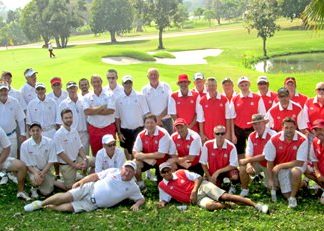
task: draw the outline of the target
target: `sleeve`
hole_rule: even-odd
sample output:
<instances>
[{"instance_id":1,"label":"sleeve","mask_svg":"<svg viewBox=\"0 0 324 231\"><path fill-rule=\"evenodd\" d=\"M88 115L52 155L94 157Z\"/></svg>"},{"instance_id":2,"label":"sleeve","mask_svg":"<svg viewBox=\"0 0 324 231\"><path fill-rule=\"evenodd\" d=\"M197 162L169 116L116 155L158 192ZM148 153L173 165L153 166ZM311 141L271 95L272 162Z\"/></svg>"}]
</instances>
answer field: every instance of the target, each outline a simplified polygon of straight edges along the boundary
<instances>
[{"instance_id":1,"label":"sleeve","mask_svg":"<svg viewBox=\"0 0 324 231\"><path fill-rule=\"evenodd\" d=\"M303 161L307 161L308 153L307 155L308 151L308 141L307 137L304 141L299 147L297 151L296 158L296 160Z\"/></svg>"},{"instance_id":2,"label":"sleeve","mask_svg":"<svg viewBox=\"0 0 324 231\"><path fill-rule=\"evenodd\" d=\"M56 153L57 155L62 153L64 152L64 148L62 147L60 138L56 133L54 136L54 140Z\"/></svg>"},{"instance_id":3,"label":"sleeve","mask_svg":"<svg viewBox=\"0 0 324 231\"><path fill-rule=\"evenodd\" d=\"M32 159L30 158L28 158L28 154L27 145L26 141L21 144L20 153L20 160L24 162L26 166L32 166L32 164L30 160Z\"/></svg>"},{"instance_id":4,"label":"sleeve","mask_svg":"<svg viewBox=\"0 0 324 231\"><path fill-rule=\"evenodd\" d=\"M57 156L55 152L55 145L53 141L53 140L50 141L49 154L49 158L48 162L50 163L54 163L58 162Z\"/></svg>"},{"instance_id":5,"label":"sleeve","mask_svg":"<svg viewBox=\"0 0 324 231\"><path fill-rule=\"evenodd\" d=\"M185 172L186 177L191 181L194 181L200 177L202 177L198 174L193 172L187 171L189 170L184 170Z\"/></svg>"},{"instance_id":6,"label":"sleeve","mask_svg":"<svg viewBox=\"0 0 324 231\"><path fill-rule=\"evenodd\" d=\"M83 146L79 135L77 131L75 130L77 141L76 140L77 144L78 148L79 146L79 149L83 148Z\"/></svg>"},{"instance_id":7,"label":"sleeve","mask_svg":"<svg viewBox=\"0 0 324 231\"><path fill-rule=\"evenodd\" d=\"M117 161L116 159L117 163L117 168L118 168L122 167L126 160L125 154L124 153L120 148L116 148L116 153L114 154L117 154Z\"/></svg>"},{"instance_id":8,"label":"sleeve","mask_svg":"<svg viewBox=\"0 0 324 231\"><path fill-rule=\"evenodd\" d=\"M100 172L104 169L102 169L102 163L101 165L102 161L102 157L101 152L98 152L95 159L95 173L99 173Z\"/></svg>"},{"instance_id":9,"label":"sleeve","mask_svg":"<svg viewBox=\"0 0 324 231\"><path fill-rule=\"evenodd\" d=\"M233 107L232 102L227 101L225 104L225 119L233 119L234 117Z\"/></svg>"},{"instance_id":10,"label":"sleeve","mask_svg":"<svg viewBox=\"0 0 324 231\"><path fill-rule=\"evenodd\" d=\"M31 114L30 110L32 105L31 104L30 102L27 107L26 116L26 124L31 125L31 121L32 123L31 118Z\"/></svg>"},{"instance_id":11,"label":"sleeve","mask_svg":"<svg viewBox=\"0 0 324 231\"><path fill-rule=\"evenodd\" d=\"M308 128L307 123L308 121L305 110L303 108L298 115L297 117L297 121L298 129L303 130L301 129L306 129Z\"/></svg>"},{"instance_id":12,"label":"sleeve","mask_svg":"<svg viewBox=\"0 0 324 231\"><path fill-rule=\"evenodd\" d=\"M140 152L142 152L143 148L142 139L141 141L140 135L137 135L133 148L133 151Z\"/></svg>"},{"instance_id":13,"label":"sleeve","mask_svg":"<svg viewBox=\"0 0 324 231\"><path fill-rule=\"evenodd\" d=\"M267 114L266 113L266 109L263 101L261 97L260 98L258 104L258 113L262 114L263 115Z\"/></svg>"},{"instance_id":14,"label":"sleeve","mask_svg":"<svg viewBox=\"0 0 324 231\"><path fill-rule=\"evenodd\" d=\"M236 113L235 106L234 102L232 100L231 102L231 106L232 110L231 108L232 112L232 119L235 119L237 115Z\"/></svg>"},{"instance_id":15,"label":"sleeve","mask_svg":"<svg viewBox=\"0 0 324 231\"><path fill-rule=\"evenodd\" d=\"M11 146L11 145L9 138L5 135L7 134L3 131L4 130L0 128L0 147L3 148L7 148Z\"/></svg>"},{"instance_id":16,"label":"sleeve","mask_svg":"<svg viewBox=\"0 0 324 231\"><path fill-rule=\"evenodd\" d=\"M198 98L200 99L199 97L197 98L196 109L197 118L196 121L202 123L200 122L205 122L204 112L201 103L200 105L200 100L198 102Z\"/></svg>"},{"instance_id":17,"label":"sleeve","mask_svg":"<svg viewBox=\"0 0 324 231\"><path fill-rule=\"evenodd\" d=\"M115 109L115 118L119 119L120 117L120 112L119 99L116 100Z\"/></svg>"},{"instance_id":18,"label":"sleeve","mask_svg":"<svg viewBox=\"0 0 324 231\"><path fill-rule=\"evenodd\" d=\"M204 145L202 149L202 151L199 162L200 163L204 165L207 165L208 163L208 151L206 146Z\"/></svg>"},{"instance_id":19,"label":"sleeve","mask_svg":"<svg viewBox=\"0 0 324 231\"><path fill-rule=\"evenodd\" d=\"M230 153L230 157L229 162L230 166L236 167L240 166L238 164L238 156L236 147L233 145L233 148Z\"/></svg>"},{"instance_id":20,"label":"sleeve","mask_svg":"<svg viewBox=\"0 0 324 231\"><path fill-rule=\"evenodd\" d=\"M172 197L159 187L159 201L161 201L170 202L172 198Z\"/></svg>"},{"instance_id":21,"label":"sleeve","mask_svg":"<svg viewBox=\"0 0 324 231\"><path fill-rule=\"evenodd\" d=\"M170 148L168 153L171 155L177 155L177 151L175 142L171 139L170 144Z\"/></svg>"},{"instance_id":22,"label":"sleeve","mask_svg":"<svg viewBox=\"0 0 324 231\"><path fill-rule=\"evenodd\" d=\"M275 147L272 142L271 139L266 143L266 144L264 148L264 152L265 158L267 161L274 161L276 157L276 151Z\"/></svg>"},{"instance_id":23,"label":"sleeve","mask_svg":"<svg viewBox=\"0 0 324 231\"><path fill-rule=\"evenodd\" d=\"M23 121L25 118L25 114L23 110L20 106L19 102L16 100L15 101L15 106L16 114L16 118L14 118L18 121Z\"/></svg>"},{"instance_id":24,"label":"sleeve","mask_svg":"<svg viewBox=\"0 0 324 231\"><path fill-rule=\"evenodd\" d=\"M310 149L309 158L311 162L318 162L318 159L315 154L314 147L313 143L312 142Z\"/></svg>"},{"instance_id":25,"label":"sleeve","mask_svg":"<svg viewBox=\"0 0 324 231\"><path fill-rule=\"evenodd\" d=\"M144 197L141 192L139 188L136 184L136 183L133 184L136 186L133 186L137 188L136 189L129 198L131 200L135 201L135 202L139 200L144 199Z\"/></svg>"},{"instance_id":26,"label":"sleeve","mask_svg":"<svg viewBox=\"0 0 324 231\"><path fill-rule=\"evenodd\" d=\"M176 103L173 97L171 96L169 96L168 105L168 114L171 115L175 115L177 114L176 107Z\"/></svg>"},{"instance_id":27,"label":"sleeve","mask_svg":"<svg viewBox=\"0 0 324 231\"><path fill-rule=\"evenodd\" d=\"M169 134L166 132L164 136L159 140L159 144L158 151L160 153L168 153L169 151L171 139Z\"/></svg>"},{"instance_id":28,"label":"sleeve","mask_svg":"<svg viewBox=\"0 0 324 231\"><path fill-rule=\"evenodd\" d=\"M62 124L63 124L61 117L61 113L60 112L64 109L62 108L66 108L66 106L65 102L61 102L57 108L56 123L61 125Z\"/></svg>"},{"instance_id":29,"label":"sleeve","mask_svg":"<svg viewBox=\"0 0 324 231\"><path fill-rule=\"evenodd\" d=\"M140 95L139 100L140 98L139 102L143 113L143 116L148 113L150 112L146 99L144 95Z\"/></svg>"},{"instance_id":30,"label":"sleeve","mask_svg":"<svg viewBox=\"0 0 324 231\"><path fill-rule=\"evenodd\" d=\"M166 82L165 85L165 89L169 96L173 93L172 92L170 87Z\"/></svg>"},{"instance_id":31,"label":"sleeve","mask_svg":"<svg viewBox=\"0 0 324 231\"><path fill-rule=\"evenodd\" d=\"M100 172L96 173L98 177L100 180L103 179L108 175L114 174L116 171L120 171L118 169L114 168L109 168Z\"/></svg>"},{"instance_id":32,"label":"sleeve","mask_svg":"<svg viewBox=\"0 0 324 231\"><path fill-rule=\"evenodd\" d=\"M113 97L109 97L109 99L108 103L107 108L110 109L116 110L116 103L114 98Z\"/></svg>"},{"instance_id":33,"label":"sleeve","mask_svg":"<svg viewBox=\"0 0 324 231\"><path fill-rule=\"evenodd\" d=\"M198 156L200 154L202 146L201 138L199 136L193 140L190 146L189 151L189 155L194 156Z\"/></svg>"},{"instance_id":34,"label":"sleeve","mask_svg":"<svg viewBox=\"0 0 324 231\"><path fill-rule=\"evenodd\" d=\"M271 109L268 109L270 110L266 113L265 118L265 119L269 120L268 124L267 125L268 127L273 128L274 126L274 120L271 113Z\"/></svg>"},{"instance_id":35,"label":"sleeve","mask_svg":"<svg viewBox=\"0 0 324 231\"><path fill-rule=\"evenodd\" d=\"M304 105L303 112L304 110L305 121L307 125L310 121L309 118L308 110L307 101ZM298 121L298 118L297 119Z\"/></svg>"},{"instance_id":36,"label":"sleeve","mask_svg":"<svg viewBox=\"0 0 324 231\"><path fill-rule=\"evenodd\" d=\"M246 157L250 157L254 155L253 150L253 144L250 138L250 135L248 138L246 149L245 155Z\"/></svg>"},{"instance_id":37,"label":"sleeve","mask_svg":"<svg viewBox=\"0 0 324 231\"><path fill-rule=\"evenodd\" d=\"M84 98L83 103L83 107L85 111L87 109L90 108L90 105L88 97L84 97L83 100Z\"/></svg>"},{"instance_id":38,"label":"sleeve","mask_svg":"<svg viewBox=\"0 0 324 231\"><path fill-rule=\"evenodd\" d=\"M18 92L17 99L23 111L26 111L27 110L27 106L26 102L23 97L21 92Z\"/></svg>"}]
</instances>

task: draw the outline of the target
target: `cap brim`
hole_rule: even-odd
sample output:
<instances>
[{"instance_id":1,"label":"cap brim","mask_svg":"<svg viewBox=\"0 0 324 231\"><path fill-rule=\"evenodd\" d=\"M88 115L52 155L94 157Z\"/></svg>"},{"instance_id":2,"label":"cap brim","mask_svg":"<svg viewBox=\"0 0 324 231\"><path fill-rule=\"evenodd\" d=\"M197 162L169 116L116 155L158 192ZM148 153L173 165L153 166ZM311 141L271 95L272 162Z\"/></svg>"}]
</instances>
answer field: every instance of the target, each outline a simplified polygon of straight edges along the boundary
<instances>
[{"instance_id":1,"label":"cap brim","mask_svg":"<svg viewBox=\"0 0 324 231\"><path fill-rule=\"evenodd\" d=\"M267 119L263 119L265 120L251 121L246 123L250 125L251 124L259 123L260 122L264 122L268 123L270 121Z\"/></svg>"}]
</instances>

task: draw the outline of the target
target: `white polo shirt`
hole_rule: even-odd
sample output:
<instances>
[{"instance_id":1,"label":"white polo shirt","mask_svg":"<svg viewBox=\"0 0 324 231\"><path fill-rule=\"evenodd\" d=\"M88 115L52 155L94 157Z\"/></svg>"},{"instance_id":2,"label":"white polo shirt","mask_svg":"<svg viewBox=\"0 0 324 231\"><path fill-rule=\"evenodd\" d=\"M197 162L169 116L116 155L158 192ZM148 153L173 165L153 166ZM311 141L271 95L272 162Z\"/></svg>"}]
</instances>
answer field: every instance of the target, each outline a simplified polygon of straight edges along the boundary
<instances>
[{"instance_id":1,"label":"white polo shirt","mask_svg":"<svg viewBox=\"0 0 324 231\"><path fill-rule=\"evenodd\" d=\"M116 101L116 110L115 117L120 119L121 121L121 126L122 128L131 129L135 129L144 125L144 121L143 119L145 114L149 113L149 109L145 98L142 94L136 93L133 89L131 93L128 97L123 91L123 95Z\"/></svg>"},{"instance_id":2,"label":"white polo shirt","mask_svg":"<svg viewBox=\"0 0 324 231\"><path fill-rule=\"evenodd\" d=\"M25 84L20 90L21 93L26 103L26 105L28 105L30 101L36 98L37 98L36 90L35 87L32 86L27 83L25 83Z\"/></svg>"},{"instance_id":3,"label":"white polo shirt","mask_svg":"<svg viewBox=\"0 0 324 231\"><path fill-rule=\"evenodd\" d=\"M57 121L56 114L57 116L57 106L54 100L47 97L45 97L44 101L42 101L37 97L34 99L28 104L27 109L27 115L26 122L29 126L32 122L36 122L40 123L44 131L50 128L55 128L54 126L56 125Z\"/></svg>"},{"instance_id":4,"label":"white polo shirt","mask_svg":"<svg viewBox=\"0 0 324 231\"><path fill-rule=\"evenodd\" d=\"M65 99L59 104L57 118L59 124L62 124L61 113L62 110L67 108L71 110L73 115L73 122L71 126L71 127L75 129L79 132L87 132L86 116L84 112L83 103L83 98L78 97L78 100L75 102L73 101L68 97Z\"/></svg>"},{"instance_id":5,"label":"white polo shirt","mask_svg":"<svg viewBox=\"0 0 324 231\"><path fill-rule=\"evenodd\" d=\"M14 129L16 129L17 125L17 121L19 126L21 130L21 135L26 135L24 122L25 116L25 115L18 101L14 98L10 96L8 96L7 102L3 103L0 100L0 113L1 117L0 121L0 125L5 132L6 134L11 133L12 133Z\"/></svg>"},{"instance_id":6,"label":"white polo shirt","mask_svg":"<svg viewBox=\"0 0 324 231\"><path fill-rule=\"evenodd\" d=\"M126 199L130 199L134 201L137 201L145 198L141 193L139 188L135 181L135 177L129 181L123 181L121 177L121 169L111 168L98 173L99 180L95 182L93 191L95 200L98 207L111 207Z\"/></svg>"},{"instance_id":7,"label":"white polo shirt","mask_svg":"<svg viewBox=\"0 0 324 231\"><path fill-rule=\"evenodd\" d=\"M116 146L114 155L113 155L111 159L107 154L105 149L103 148L98 151L96 156L95 167L95 171L96 173L100 172L109 168L121 168L124 163L126 160L125 155L122 149Z\"/></svg>"},{"instance_id":8,"label":"white polo shirt","mask_svg":"<svg viewBox=\"0 0 324 231\"><path fill-rule=\"evenodd\" d=\"M40 170L44 169L48 163L53 163L57 162L57 157L55 151L55 146L54 142L50 138L43 136L42 137L41 141L39 144L35 143L34 139L32 137L23 142L21 146L20 157L22 161L27 165L25 166L35 167Z\"/></svg>"},{"instance_id":9,"label":"white polo shirt","mask_svg":"<svg viewBox=\"0 0 324 231\"><path fill-rule=\"evenodd\" d=\"M95 93L91 92L84 96L83 105L84 110L88 109L89 108L96 107L104 105L107 105L107 108L110 109L116 110L115 106L115 102L112 96L109 96L102 91L101 93L98 97ZM103 128L115 122L115 118L113 113L108 115L91 115L87 116L87 119L88 123L95 127L99 128Z\"/></svg>"},{"instance_id":10,"label":"white polo shirt","mask_svg":"<svg viewBox=\"0 0 324 231\"><path fill-rule=\"evenodd\" d=\"M122 96L123 96L124 92L124 88L121 85L117 84L115 88L116 89L111 89L109 85L104 88L103 91L108 95L112 95L115 101Z\"/></svg>"},{"instance_id":11,"label":"white polo shirt","mask_svg":"<svg viewBox=\"0 0 324 231\"><path fill-rule=\"evenodd\" d=\"M0 127L0 155L2 151L2 150L11 146L11 144L7 136L6 135L5 131Z\"/></svg>"},{"instance_id":12,"label":"white polo shirt","mask_svg":"<svg viewBox=\"0 0 324 231\"><path fill-rule=\"evenodd\" d=\"M11 87L8 93L9 95L10 96L14 98L18 101L20 105L24 112L25 111L27 110L27 105L20 91L16 90L12 88Z\"/></svg>"},{"instance_id":13,"label":"white polo shirt","mask_svg":"<svg viewBox=\"0 0 324 231\"><path fill-rule=\"evenodd\" d=\"M167 108L168 104L169 96L170 96L172 92L169 85L168 84L163 82L159 82L159 84L157 88L153 88L150 84L148 84L142 88L142 94L145 96L151 113L158 116L159 115Z\"/></svg>"},{"instance_id":14,"label":"white polo shirt","mask_svg":"<svg viewBox=\"0 0 324 231\"><path fill-rule=\"evenodd\" d=\"M54 93L54 92L49 93L47 96L48 97L52 99L56 102L57 105L61 105L59 104L68 97L68 93L66 91L62 90L61 94L58 98Z\"/></svg>"},{"instance_id":15,"label":"white polo shirt","mask_svg":"<svg viewBox=\"0 0 324 231\"><path fill-rule=\"evenodd\" d=\"M70 132L63 126L61 126L59 130L57 130L54 136L54 140L56 149L56 154L58 155L62 153L63 151L70 159L70 160L74 161L76 160L79 153L79 149L83 147L78 133L75 129L71 128ZM58 161L65 164L65 161L58 157Z\"/></svg>"}]
</instances>

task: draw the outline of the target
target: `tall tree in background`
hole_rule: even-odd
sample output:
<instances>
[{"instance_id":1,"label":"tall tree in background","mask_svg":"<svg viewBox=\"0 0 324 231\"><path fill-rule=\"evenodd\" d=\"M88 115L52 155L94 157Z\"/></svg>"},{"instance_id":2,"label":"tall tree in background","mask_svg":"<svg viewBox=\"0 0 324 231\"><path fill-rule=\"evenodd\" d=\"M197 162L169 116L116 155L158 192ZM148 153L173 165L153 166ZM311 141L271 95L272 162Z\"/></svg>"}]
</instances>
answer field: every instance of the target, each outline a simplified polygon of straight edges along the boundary
<instances>
[{"instance_id":1,"label":"tall tree in background","mask_svg":"<svg viewBox=\"0 0 324 231\"><path fill-rule=\"evenodd\" d=\"M134 27L136 28L136 32L143 32L143 26L150 23L152 20L151 16L149 12L149 5L147 0L130 0L132 6L135 10L134 15Z\"/></svg>"},{"instance_id":2,"label":"tall tree in background","mask_svg":"<svg viewBox=\"0 0 324 231\"><path fill-rule=\"evenodd\" d=\"M276 0L251 0L248 5L247 10L244 15L245 26L249 33L253 29L257 29L257 36L262 38L263 44L263 55L267 58L267 52L266 43L268 38L274 36L276 30L279 30L279 26L275 22L278 16L277 14L278 10L278 6Z\"/></svg>"},{"instance_id":3,"label":"tall tree in background","mask_svg":"<svg viewBox=\"0 0 324 231\"><path fill-rule=\"evenodd\" d=\"M154 21L159 32L159 42L158 49L164 49L163 41L163 37L162 37L164 29L169 26L170 26L172 21L174 21L175 16L177 15L178 5L182 4L182 0L149 0L149 5L150 13L152 16L153 21Z\"/></svg>"},{"instance_id":4,"label":"tall tree in background","mask_svg":"<svg viewBox=\"0 0 324 231\"><path fill-rule=\"evenodd\" d=\"M91 10L91 16L90 25L91 29L95 34L104 32L109 31L112 43L117 43L116 37L116 33L120 33L131 30L132 26L133 18L133 12L131 6L130 1L126 0L94 0Z\"/></svg>"},{"instance_id":5,"label":"tall tree in background","mask_svg":"<svg viewBox=\"0 0 324 231\"><path fill-rule=\"evenodd\" d=\"M305 7L312 1L310 0L278 0L278 1L280 8L281 15L285 17L290 19L292 21L296 18L300 18L302 13L305 9Z\"/></svg>"},{"instance_id":6,"label":"tall tree in background","mask_svg":"<svg viewBox=\"0 0 324 231\"><path fill-rule=\"evenodd\" d=\"M307 25L312 26L310 25L315 25L315 28L319 29L323 29L324 27L324 0L312 0L310 4L306 7L304 12L303 13L302 17L306 23Z\"/></svg>"}]
</instances>

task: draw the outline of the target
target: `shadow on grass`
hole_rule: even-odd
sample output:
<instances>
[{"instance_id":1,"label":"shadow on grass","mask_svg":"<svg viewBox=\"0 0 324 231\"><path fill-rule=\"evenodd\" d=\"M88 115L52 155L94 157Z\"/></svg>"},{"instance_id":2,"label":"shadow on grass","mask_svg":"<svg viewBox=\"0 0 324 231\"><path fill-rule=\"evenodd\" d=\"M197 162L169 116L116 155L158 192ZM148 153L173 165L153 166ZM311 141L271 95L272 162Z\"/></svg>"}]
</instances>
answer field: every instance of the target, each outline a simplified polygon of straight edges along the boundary
<instances>
[{"instance_id":1,"label":"shadow on grass","mask_svg":"<svg viewBox=\"0 0 324 231\"><path fill-rule=\"evenodd\" d=\"M95 45L106 45L110 46L115 45L129 45L140 44L145 43L151 41L149 40L135 40L133 41L118 41L115 43L108 42L104 43L98 43Z\"/></svg>"}]
</instances>

